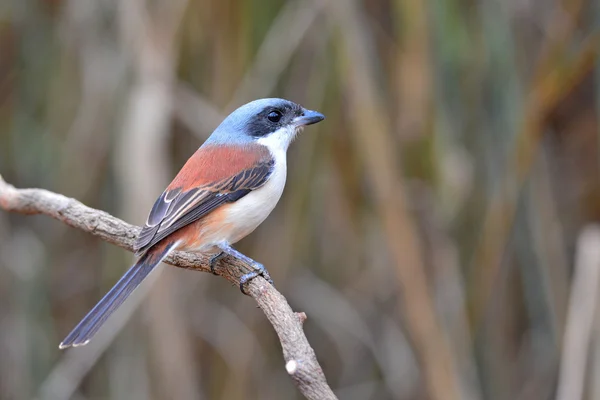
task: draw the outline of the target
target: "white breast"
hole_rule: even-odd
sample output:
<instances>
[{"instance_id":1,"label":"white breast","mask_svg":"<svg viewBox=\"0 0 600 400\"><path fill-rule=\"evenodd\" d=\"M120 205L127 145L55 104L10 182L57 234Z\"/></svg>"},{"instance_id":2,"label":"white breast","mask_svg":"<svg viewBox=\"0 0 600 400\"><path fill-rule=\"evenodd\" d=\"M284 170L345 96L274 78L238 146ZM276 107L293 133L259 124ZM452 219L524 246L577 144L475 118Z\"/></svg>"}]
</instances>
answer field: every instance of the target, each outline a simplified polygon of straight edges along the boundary
<instances>
[{"instance_id":1,"label":"white breast","mask_svg":"<svg viewBox=\"0 0 600 400\"><path fill-rule=\"evenodd\" d=\"M266 184L260 188L251 192L233 204L228 211L227 223L231 224L231 232L225 240L231 243L235 243L253 231L265 220L275 207L281 196L285 185L287 172L286 153L289 145L299 131L291 127L286 127L258 140L258 143L267 147L271 153L275 160L274 169Z\"/></svg>"},{"instance_id":2,"label":"white breast","mask_svg":"<svg viewBox=\"0 0 600 400\"><path fill-rule=\"evenodd\" d=\"M260 188L251 192L230 206L228 210L228 215L225 224L230 224L231 227L225 240L230 243L235 243L252 232L265 220L275 207L281 197L285 184L287 171L285 150L275 153L272 152L275 159L274 169L272 174L264 185Z\"/></svg>"},{"instance_id":3,"label":"white breast","mask_svg":"<svg viewBox=\"0 0 600 400\"><path fill-rule=\"evenodd\" d=\"M281 196L285 185L287 172L286 155L287 148L297 132L292 129L282 129L256 141L267 147L274 158L274 170L265 184L260 188L251 192L234 203L228 206L226 219L219 224L219 228L215 230L213 226L207 227L201 233L203 245L196 251L214 251L213 245L222 242L235 243L252 232L265 220L275 207Z\"/></svg>"}]
</instances>

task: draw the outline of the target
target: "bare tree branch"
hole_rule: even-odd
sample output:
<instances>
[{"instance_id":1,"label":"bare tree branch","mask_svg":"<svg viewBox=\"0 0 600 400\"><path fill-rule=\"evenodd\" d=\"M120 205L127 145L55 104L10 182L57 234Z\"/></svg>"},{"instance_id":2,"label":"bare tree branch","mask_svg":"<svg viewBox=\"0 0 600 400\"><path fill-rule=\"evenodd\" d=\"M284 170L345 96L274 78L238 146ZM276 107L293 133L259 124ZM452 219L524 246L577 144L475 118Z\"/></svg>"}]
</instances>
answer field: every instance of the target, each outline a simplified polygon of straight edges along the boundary
<instances>
[{"instance_id":1,"label":"bare tree branch","mask_svg":"<svg viewBox=\"0 0 600 400\"><path fill-rule=\"evenodd\" d=\"M309 400L337 399L328 385L325 376L313 350L303 332L302 325L307 316L303 313L294 313L284 296L262 278L258 277L248 284L246 290L257 303L273 326L281 342L286 370L302 394ZM42 189L18 189L6 183L0 175L0 208L12 212L24 214L42 214L50 216L68 225L97 236L110 243L131 251L140 228L129 224L105 212L90 208L74 199ZM204 255L182 252L173 252L164 262L182 268L209 272L208 257ZM231 257L224 257L216 266L216 273L239 286L239 278L252 268Z\"/></svg>"}]
</instances>

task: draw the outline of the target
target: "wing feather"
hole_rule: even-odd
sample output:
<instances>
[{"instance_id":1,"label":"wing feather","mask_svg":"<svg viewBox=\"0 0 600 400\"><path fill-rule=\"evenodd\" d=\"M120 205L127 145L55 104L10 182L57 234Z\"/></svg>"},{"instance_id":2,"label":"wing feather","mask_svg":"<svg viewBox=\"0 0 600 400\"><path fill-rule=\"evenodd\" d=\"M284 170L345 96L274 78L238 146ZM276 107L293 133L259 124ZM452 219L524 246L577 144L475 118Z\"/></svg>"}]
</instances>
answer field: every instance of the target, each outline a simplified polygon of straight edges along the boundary
<instances>
[{"instance_id":1,"label":"wing feather","mask_svg":"<svg viewBox=\"0 0 600 400\"><path fill-rule=\"evenodd\" d=\"M274 161L269 153L269 157L264 157L253 165L232 176L221 179L217 181L186 190L179 188L167 189L156 201L151 211L146 224L143 228L134 246L134 250L139 254L143 253L158 242L177 230L203 217L221 205L233 202L264 185L273 171Z\"/></svg>"}]
</instances>

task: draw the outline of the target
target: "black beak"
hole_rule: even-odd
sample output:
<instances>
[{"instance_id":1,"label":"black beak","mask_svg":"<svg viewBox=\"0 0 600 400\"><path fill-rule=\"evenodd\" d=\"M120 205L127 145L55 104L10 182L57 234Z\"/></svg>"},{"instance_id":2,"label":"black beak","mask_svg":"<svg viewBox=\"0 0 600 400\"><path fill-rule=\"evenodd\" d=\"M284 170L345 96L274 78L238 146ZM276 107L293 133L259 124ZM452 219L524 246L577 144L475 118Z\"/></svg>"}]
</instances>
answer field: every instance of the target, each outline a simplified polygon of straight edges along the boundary
<instances>
[{"instance_id":1,"label":"black beak","mask_svg":"<svg viewBox=\"0 0 600 400\"><path fill-rule=\"evenodd\" d=\"M298 127L305 126L317 123L325 119L324 115L318 112L310 110L304 110L303 114L295 118L292 122Z\"/></svg>"}]
</instances>

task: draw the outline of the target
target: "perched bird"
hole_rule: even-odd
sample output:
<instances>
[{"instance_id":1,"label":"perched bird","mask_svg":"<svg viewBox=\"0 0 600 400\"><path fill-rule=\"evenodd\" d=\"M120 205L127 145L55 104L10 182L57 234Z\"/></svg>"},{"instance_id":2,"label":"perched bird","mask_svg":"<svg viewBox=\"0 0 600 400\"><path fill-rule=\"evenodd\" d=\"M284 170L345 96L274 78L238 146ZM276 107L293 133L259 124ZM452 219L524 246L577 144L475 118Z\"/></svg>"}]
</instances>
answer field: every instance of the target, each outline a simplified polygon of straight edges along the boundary
<instances>
[{"instance_id":1,"label":"perched bird","mask_svg":"<svg viewBox=\"0 0 600 400\"><path fill-rule=\"evenodd\" d=\"M286 152L289 145L303 127L323 120L324 116L317 112L308 110L297 104L283 99L270 98L257 100L244 105L229 115L186 163L168 187L156 201L134 246L136 253L140 258L69 334L60 345L60 349L87 344L107 319L164 258L175 249L187 251L214 254L211 260L211 270L218 258L228 254L245 262L253 267L253 271L243 276L240 281L240 288L244 293L244 285L259 274L272 283L264 266L239 252L230 246L250 233L267 218L276 205L284 189L286 178Z\"/></svg>"}]
</instances>

